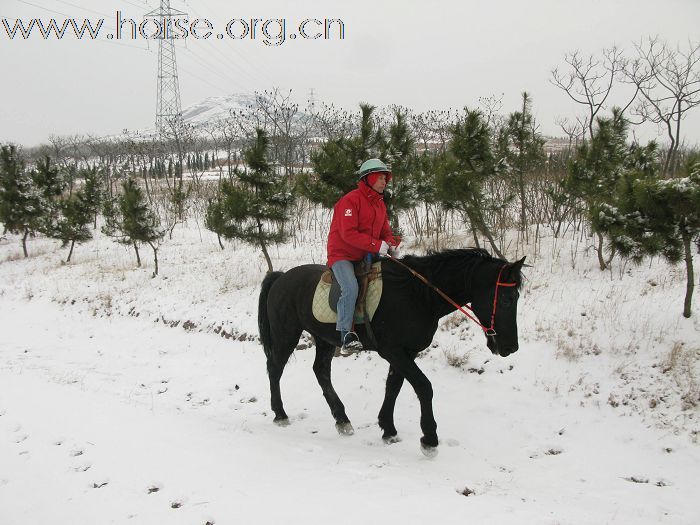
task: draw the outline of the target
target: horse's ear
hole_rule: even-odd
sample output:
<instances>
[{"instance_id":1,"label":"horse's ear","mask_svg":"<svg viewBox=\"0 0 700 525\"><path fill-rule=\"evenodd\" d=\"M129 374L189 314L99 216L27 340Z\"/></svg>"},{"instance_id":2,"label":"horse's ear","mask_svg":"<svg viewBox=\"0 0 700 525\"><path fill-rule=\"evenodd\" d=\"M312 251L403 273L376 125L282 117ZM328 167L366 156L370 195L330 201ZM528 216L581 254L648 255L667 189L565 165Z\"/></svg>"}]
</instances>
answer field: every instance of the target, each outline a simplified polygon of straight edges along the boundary
<instances>
[{"instance_id":1,"label":"horse's ear","mask_svg":"<svg viewBox=\"0 0 700 525\"><path fill-rule=\"evenodd\" d=\"M526 255L519 260L513 263L512 263L511 267L515 270L520 271L524 265L526 259Z\"/></svg>"}]
</instances>

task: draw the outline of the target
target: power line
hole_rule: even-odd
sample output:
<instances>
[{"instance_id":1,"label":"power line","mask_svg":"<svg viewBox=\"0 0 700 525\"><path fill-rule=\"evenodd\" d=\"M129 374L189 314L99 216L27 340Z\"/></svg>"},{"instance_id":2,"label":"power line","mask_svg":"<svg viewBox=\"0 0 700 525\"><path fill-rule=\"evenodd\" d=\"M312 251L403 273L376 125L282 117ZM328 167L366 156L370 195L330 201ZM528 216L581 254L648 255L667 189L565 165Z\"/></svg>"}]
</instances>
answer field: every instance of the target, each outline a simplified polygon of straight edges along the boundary
<instances>
[{"instance_id":1,"label":"power line","mask_svg":"<svg viewBox=\"0 0 700 525\"><path fill-rule=\"evenodd\" d=\"M143 2L147 5L145 6L139 6L139 5L134 3L127 0L121 0L125 3L136 7L140 9L146 10L146 9L151 7L149 3L148 5L148 2Z\"/></svg>"},{"instance_id":2,"label":"power line","mask_svg":"<svg viewBox=\"0 0 700 525\"><path fill-rule=\"evenodd\" d=\"M195 53L189 46L184 49L191 54L199 64L210 72L219 76L223 80L232 82L236 84L245 90L245 86L238 80L226 73L223 73L213 67L203 58Z\"/></svg>"},{"instance_id":3,"label":"power line","mask_svg":"<svg viewBox=\"0 0 700 525\"><path fill-rule=\"evenodd\" d=\"M251 75L251 79L256 80L266 77L266 81L271 82L274 86L274 81L261 69L256 65L247 59L244 55L237 51L234 47L230 47L231 51L250 66L252 72L254 70L259 79L254 78L251 73L246 73ZM209 39L204 40L210 45L215 52L219 54L222 58L228 62L231 62L231 57L225 54L214 44ZM182 0L198 18L203 18L197 10L192 7L188 0ZM237 64L235 68L240 69L240 64Z\"/></svg>"},{"instance_id":4,"label":"power line","mask_svg":"<svg viewBox=\"0 0 700 525\"><path fill-rule=\"evenodd\" d=\"M100 15L104 17L110 17L113 15L109 14L109 15L84 7L74 4L67 2L64 0L54 0L66 5L79 9L90 12Z\"/></svg>"},{"instance_id":5,"label":"power line","mask_svg":"<svg viewBox=\"0 0 700 525\"><path fill-rule=\"evenodd\" d=\"M34 7L50 12L61 15L65 17L70 18L70 15L60 12L32 3L25 0L15 0L18 2Z\"/></svg>"}]
</instances>

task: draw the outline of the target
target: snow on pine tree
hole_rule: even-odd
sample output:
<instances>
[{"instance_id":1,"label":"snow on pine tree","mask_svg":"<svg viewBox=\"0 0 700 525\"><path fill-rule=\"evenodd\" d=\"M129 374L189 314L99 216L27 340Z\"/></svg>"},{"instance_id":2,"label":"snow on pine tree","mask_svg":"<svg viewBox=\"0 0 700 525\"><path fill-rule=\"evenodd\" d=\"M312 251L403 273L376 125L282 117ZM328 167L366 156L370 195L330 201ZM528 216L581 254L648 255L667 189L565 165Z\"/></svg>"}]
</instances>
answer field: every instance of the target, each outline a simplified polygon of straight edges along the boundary
<instances>
[{"instance_id":1,"label":"snow on pine tree","mask_svg":"<svg viewBox=\"0 0 700 525\"><path fill-rule=\"evenodd\" d=\"M158 262L157 253L160 241L165 234L165 230L161 228L159 216L150 208L140 188L132 177L122 183L122 192L115 199L106 199L104 207L105 224L102 229L104 233L114 238L120 243L133 245L137 259L137 266L141 266L140 254L138 248L138 244L147 244L152 248L154 256L154 277L158 275Z\"/></svg>"}]
</instances>

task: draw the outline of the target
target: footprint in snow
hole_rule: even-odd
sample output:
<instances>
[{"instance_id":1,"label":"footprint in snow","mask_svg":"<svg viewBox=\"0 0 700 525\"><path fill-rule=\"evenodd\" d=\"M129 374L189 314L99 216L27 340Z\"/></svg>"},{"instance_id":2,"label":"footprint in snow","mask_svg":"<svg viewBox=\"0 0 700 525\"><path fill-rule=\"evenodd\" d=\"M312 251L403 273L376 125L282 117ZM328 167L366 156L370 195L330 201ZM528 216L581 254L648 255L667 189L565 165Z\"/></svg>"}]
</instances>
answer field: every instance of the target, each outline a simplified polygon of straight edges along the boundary
<instances>
[{"instance_id":1,"label":"footprint in snow","mask_svg":"<svg viewBox=\"0 0 700 525\"><path fill-rule=\"evenodd\" d=\"M160 491L162 487L160 485L156 484L151 484L153 485L148 486L146 490L147 494L151 494L156 493Z\"/></svg>"},{"instance_id":2,"label":"footprint in snow","mask_svg":"<svg viewBox=\"0 0 700 525\"><path fill-rule=\"evenodd\" d=\"M104 481L94 482L93 481L92 488L98 489L108 485L109 481L110 480L102 480Z\"/></svg>"},{"instance_id":3,"label":"footprint in snow","mask_svg":"<svg viewBox=\"0 0 700 525\"><path fill-rule=\"evenodd\" d=\"M92 465L89 463L85 463L83 464L78 466L73 469L75 472L84 472L88 471L91 467Z\"/></svg>"},{"instance_id":4,"label":"footprint in snow","mask_svg":"<svg viewBox=\"0 0 700 525\"><path fill-rule=\"evenodd\" d=\"M26 435L20 435L14 442L18 444L24 442L30 436Z\"/></svg>"},{"instance_id":5,"label":"footprint in snow","mask_svg":"<svg viewBox=\"0 0 700 525\"><path fill-rule=\"evenodd\" d=\"M558 455L562 453L563 453L563 449L556 447L552 447L554 448L549 448L546 452L545 450L545 455Z\"/></svg>"},{"instance_id":6,"label":"footprint in snow","mask_svg":"<svg viewBox=\"0 0 700 525\"><path fill-rule=\"evenodd\" d=\"M562 448L556 447L551 447L541 452L536 452L530 455L530 459L538 459L541 455L550 456L554 456L562 454L564 452Z\"/></svg>"}]
</instances>

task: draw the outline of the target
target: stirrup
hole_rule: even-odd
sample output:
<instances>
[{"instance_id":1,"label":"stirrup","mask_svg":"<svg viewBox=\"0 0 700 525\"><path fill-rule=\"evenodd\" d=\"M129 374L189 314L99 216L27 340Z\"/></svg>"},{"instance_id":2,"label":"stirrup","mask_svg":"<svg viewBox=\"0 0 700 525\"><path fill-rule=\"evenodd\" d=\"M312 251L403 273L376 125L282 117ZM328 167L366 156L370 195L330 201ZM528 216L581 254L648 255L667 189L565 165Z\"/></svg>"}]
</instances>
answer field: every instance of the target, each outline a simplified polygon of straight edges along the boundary
<instances>
[{"instance_id":1,"label":"stirrup","mask_svg":"<svg viewBox=\"0 0 700 525\"><path fill-rule=\"evenodd\" d=\"M340 354L344 356L348 356L363 350L363 346L358 337L356 333L351 331L346 334L343 343L342 347L340 349Z\"/></svg>"}]
</instances>

